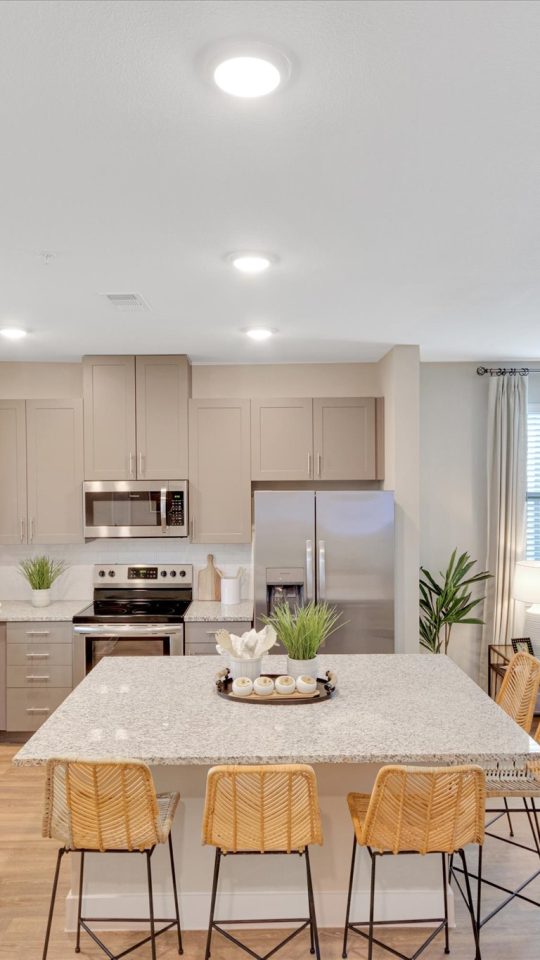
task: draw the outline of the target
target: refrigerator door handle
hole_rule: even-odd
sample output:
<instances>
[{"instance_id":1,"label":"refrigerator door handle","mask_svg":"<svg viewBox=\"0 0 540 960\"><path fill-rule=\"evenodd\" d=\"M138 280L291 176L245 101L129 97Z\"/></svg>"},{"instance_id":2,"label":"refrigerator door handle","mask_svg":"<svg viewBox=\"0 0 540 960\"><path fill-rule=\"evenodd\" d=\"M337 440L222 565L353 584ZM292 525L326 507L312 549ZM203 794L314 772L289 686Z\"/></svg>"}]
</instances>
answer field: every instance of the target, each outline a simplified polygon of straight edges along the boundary
<instances>
[{"instance_id":1,"label":"refrigerator door handle","mask_svg":"<svg viewBox=\"0 0 540 960\"><path fill-rule=\"evenodd\" d=\"M326 597L326 567L325 544L325 540L320 540L319 543L318 560L319 564L318 571L318 597L319 601L324 601Z\"/></svg>"},{"instance_id":2,"label":"refrigerator door handle","mask_svg":"<svg viewBox=\"0 0 540 960\"><path fill-rule=\"evenodd\" d=\"M313 557L313 545L312 540L306 539L306 590L308 602L314 600L314 580Z\"/></svg>"}]
</instances>

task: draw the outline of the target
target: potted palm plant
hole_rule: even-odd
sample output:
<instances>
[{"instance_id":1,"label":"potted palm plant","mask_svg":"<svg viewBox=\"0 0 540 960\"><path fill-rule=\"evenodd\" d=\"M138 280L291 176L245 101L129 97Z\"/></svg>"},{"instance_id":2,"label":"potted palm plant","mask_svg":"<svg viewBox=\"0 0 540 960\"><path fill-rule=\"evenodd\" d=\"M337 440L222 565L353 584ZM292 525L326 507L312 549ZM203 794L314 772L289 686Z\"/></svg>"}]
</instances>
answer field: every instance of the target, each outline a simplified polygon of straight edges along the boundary
<instances>
[{"instance_id":1,"label":"potted palm plant","mask_svg":"<svg viewBox=\"0 0 540 960\"><path fill-rule=\"evenodd\" d=\"M62 560L54 560L49 557L42 555L23 560L19 565L19 571L28 582L32 590L31 604L36 607L43 607L50 605L50 589L55 581L66 571L68 565Z\"/></svg>"},{"instance_id":2,"label":"potted palm plant","mask_svg":"<svg viewBox=\"0 0 540 960\"><path fill-rule=\"evenodd\" d=\"M472 569L477 561L471 560L469 553L464 552L456 559L457 547L451 555L446 571L439 573L439 581L425 568L421 566L420 589L420 615L419 619L420 645L430 652L447 654L453 625L458 623L475 624L484 624L482 618L470 616L474 608L484 600L484 596L472 598L472 587L491 578L491 574L487 571L471 574Z\"/></svg>"},{"instance_id":3,"label":"potted palm plant","mask_svg":"<svg viewBox=\"0 0 540 960\"><path fill-rule=\"evenodd\" d=\"M287 652L287 674L296 678L303 675L318 678L318 652L329 636L342 626L338 622L342 614L326 603L317 604L311 602L304 606L292 609L285 603L277 605L269 616L262 618L264 622L270 625L275 629L277 637Z\"/></svg>"}]
</instances>

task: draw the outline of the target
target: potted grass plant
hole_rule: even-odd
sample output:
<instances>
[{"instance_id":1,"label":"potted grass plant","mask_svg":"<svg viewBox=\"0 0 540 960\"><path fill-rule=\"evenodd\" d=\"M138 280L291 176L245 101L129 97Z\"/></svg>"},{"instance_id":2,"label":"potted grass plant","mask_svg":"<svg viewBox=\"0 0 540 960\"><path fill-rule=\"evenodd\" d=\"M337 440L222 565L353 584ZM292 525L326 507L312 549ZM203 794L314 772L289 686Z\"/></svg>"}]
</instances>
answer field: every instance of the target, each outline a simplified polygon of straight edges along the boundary
<instances>
[{"instance_id":1,"label":"potted grass plant","mask_svg":"<svg viewBox=\"0 0 540 960\"><path fill-rule=\"evenodd\" d=\"M66 571L68 565L62 560L55 560L44 555L22 560L19 565L19 571L28 582L32 590L31 604L36 607L43 607L50 605L50 589L55 581Z\"/></svg>"},{"instance_id":2,"label":"potted grass plant","mask_svg":"<svg viewBox=\"0 0 540 960\"><path fill-rule=\"evenodd\" d=\"M296 678L304 675L317 678L318 672L318 652L329 636L342 626L338 622L341 616L337 610L326 603L317 604L310 602L304 606L292 609L285 603L277 605L269 616L263 617L263 621L275 629L277 637L287 652L287 674Z\"/></svg>"}]
</instances>

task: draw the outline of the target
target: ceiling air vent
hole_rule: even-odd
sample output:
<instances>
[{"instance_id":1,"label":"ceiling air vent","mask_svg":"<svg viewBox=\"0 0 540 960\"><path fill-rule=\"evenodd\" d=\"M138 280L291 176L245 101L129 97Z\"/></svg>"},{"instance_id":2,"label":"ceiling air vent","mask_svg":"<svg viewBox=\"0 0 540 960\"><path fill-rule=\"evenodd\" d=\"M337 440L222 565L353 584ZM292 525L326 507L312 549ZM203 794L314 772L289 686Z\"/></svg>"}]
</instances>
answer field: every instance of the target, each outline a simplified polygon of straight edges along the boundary
<instances>
[{"instance_id":1,"label":"ceiling air vent","mask_svg":"<svg viewBox=\"0 0 540 960\"><path fill-rule=\"evenodd\" d=\"M108 293L103 295L110 304L120 311L148 311L150 308L148 304L140 294L132 293Z\"/></svg>"}]
</instances>

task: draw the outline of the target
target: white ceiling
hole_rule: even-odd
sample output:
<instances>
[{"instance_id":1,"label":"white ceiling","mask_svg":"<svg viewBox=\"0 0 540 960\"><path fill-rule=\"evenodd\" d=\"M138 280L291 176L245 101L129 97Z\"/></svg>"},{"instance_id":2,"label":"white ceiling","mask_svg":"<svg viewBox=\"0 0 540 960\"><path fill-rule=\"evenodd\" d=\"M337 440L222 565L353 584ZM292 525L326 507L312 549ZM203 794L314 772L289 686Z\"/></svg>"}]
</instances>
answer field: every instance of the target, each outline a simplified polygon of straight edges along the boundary
<instances>
[{"instance_id":1,"label":"white ceiling","mask_svg":"<svg viewBox=\"0 0 540 960\"><path fill-rule=\"evenodd\" d=\"M72 359L88 352L185 352L201 362L377 360L393 343L420 343L424 360L492 360L540 356L540 3L515 0L468 2L342 2L338 0L207 0L203 2L65 2L26 0L0 3L0 326L21 324L33 332L23 344L0 343L1 359ZM294 74L284 90L255 102L229 98L206 80L200 61L207 45L228 39L249 38L275 44L291 55ZM282 262L262 277L242 277L222 261L223 253L244 248L274 251ZM151 304L150 313L119 314L99 295L106 292L138 292ZM252 344L239 330L255 322L277 327L280 333L268 344ZM57 256L45 266L39 251L53 251Z\"/></svg>"}]
</instances>

